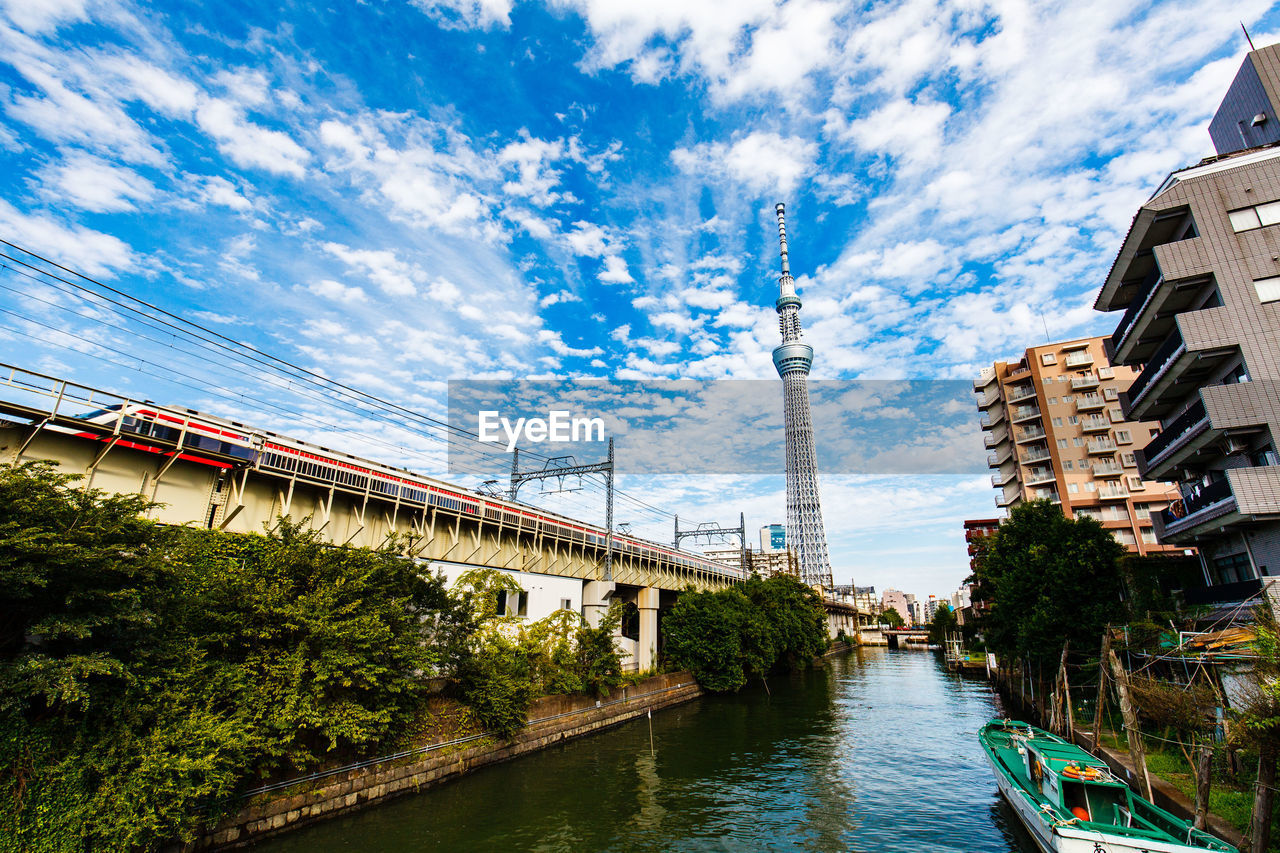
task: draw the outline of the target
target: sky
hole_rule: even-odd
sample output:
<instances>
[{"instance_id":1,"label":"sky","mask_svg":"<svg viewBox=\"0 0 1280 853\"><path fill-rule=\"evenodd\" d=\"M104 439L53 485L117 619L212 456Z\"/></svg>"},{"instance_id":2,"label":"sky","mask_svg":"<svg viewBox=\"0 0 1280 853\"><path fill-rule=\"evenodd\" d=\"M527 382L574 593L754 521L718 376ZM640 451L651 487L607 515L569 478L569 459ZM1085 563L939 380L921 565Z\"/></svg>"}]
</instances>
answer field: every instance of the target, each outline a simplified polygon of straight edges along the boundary
<instances>
[{"instance_id":1,"label":"sky","mask_svg":"<svg viewBox=\"0 0 1280 853\"><path fill-rule=\"evenodd\" d=\"M970 380L981 367L1045 341L1111 333L1116 321L1090 308L1132 216L1168 172L1212 154L1206 125L1244 56L1243 21L1260 47L1280 39L1280 14L1264 0L1121 2L742 0L736 2L581 0L369 0L363 3L132 3L109 0L0 0L0 237L241 343L434 419L447 417L447 380L771 380L778 335L776 201L786 202L790 253L815 380ZM0 360L106 389L208 411L443 477L448 471L439 432L342 408L269 374L192 350L64 286L0 268ZM961 520L998 514L986 473L907 474L886 469L820 478L835 581L944 596L968 574ZM777 474L623 474L619 519L651 537L669 540L672 518L729 523L745 512L748 528L786 520L781 456ZM934 429L937 411L916 413L933 453L984 457L975 408L967 428ZM592 520L603 514L598 489L521 497ZM743 400L743 422L777 416L781 394Z\"/></svg>"}]
</instances>

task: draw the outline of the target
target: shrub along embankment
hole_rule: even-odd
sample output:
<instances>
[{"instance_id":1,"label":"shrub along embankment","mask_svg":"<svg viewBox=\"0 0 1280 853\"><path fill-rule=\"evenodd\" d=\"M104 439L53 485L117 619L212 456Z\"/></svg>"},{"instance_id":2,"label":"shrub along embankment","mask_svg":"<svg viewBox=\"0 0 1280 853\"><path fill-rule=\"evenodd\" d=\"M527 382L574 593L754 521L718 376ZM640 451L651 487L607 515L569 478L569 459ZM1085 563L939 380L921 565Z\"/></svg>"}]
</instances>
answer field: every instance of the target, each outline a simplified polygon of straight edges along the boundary
<instances>
[{"instance_id":1,"label":"shrub along embankment","mask_svg":"<svg viewBox=\"0 0 1280 853\"><path fill-rule=\"evenodd\" d=\"M508 576L480 569L446 590L442 577L424 576L394 543L380 550L326 546L304 525L283 518L268 535L232 535L216 531L166 527L147 521L144 499L86 490L44 462L0 467L0 666L0 853L75 853L87 850L142 850L198 838L206 825L240 809L243 793L267 780L299 776L321 767L402 750L412 742L409 733L438 728L429 699L440 677L472 726L507 738L521 730L536 696L584 691L602 697L623 683L620 660L611 638L618 613L594 629L569 612L526 626L495 614L499 590L519 590Z\"/></svg>"}]
</instances>

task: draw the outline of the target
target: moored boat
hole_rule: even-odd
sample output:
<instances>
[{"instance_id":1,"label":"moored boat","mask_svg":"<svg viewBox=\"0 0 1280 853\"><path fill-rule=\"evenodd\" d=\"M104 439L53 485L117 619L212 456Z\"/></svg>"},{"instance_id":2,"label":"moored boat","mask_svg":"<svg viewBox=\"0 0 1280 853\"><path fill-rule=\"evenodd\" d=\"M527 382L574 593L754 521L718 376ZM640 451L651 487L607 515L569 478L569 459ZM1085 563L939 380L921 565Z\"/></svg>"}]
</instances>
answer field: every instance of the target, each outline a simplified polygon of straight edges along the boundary
<instances>
[{"instance_id":1,"label":"moored boat","mask_svg":"<svg viewBox=\"0 0 1280 853\"><path fill-rule=\"evenodd\" d=\"M1000 790L1042 850L1052 853L1183 853L1190 851L1238 852L1236 848L1178 818L1135 794L1102 760L1063 739L1022 722L996 719L983 727L978 737L996 776Z\"/></svg>"}]
</instances>

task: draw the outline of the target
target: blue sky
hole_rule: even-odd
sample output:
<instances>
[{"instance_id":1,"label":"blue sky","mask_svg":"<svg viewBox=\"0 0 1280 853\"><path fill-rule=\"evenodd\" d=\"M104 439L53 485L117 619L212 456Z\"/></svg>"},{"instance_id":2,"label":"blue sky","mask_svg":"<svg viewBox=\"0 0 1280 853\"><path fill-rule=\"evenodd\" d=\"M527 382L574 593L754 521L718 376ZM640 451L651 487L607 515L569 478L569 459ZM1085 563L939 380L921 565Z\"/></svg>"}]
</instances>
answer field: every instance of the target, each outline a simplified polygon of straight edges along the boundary
<instances>
[{"instance_id":1,"label":"blue sky","mask_svg":"<svg viewBox=\"0 0 1280 853\"><path fill-rule=\"evenodd\" d=\"M436 417L445 417L445 380L464 378L772 379L771 350L777 343L775 202L783 199L815 379L971 378L980 366L1045 340L1108 332L1115 322L1089 308L1131 215L1167 172L1212 153L1205 126L1243 56L1242 20L1260 45L1276 40L1277 12L1264 0L1157 3L908 0L866 4L827 0L674 2L455 0L350 4L132 4L89 0L0 0L0 235L260 349ZM40 284L0 274L0 345L6 360L109 388L228 415L443 474L443 445L432 437L332 412L288 389L100 323L104 315ZM996 514L986 476L829 476L821 484L836 578L933 594L953 590L967 572L960 520ZM628 492L690 520L728 520L745 510L750 527L783 519L782 477L629 478ZM632 503L633 526L665 538L670 520ZM547 505L593 517L599 507L582 494L546 498ZM983 454L975 428L953 433L943 452ZM200 381L166 383L166 368Z\"/></svg>"}]
</instances>

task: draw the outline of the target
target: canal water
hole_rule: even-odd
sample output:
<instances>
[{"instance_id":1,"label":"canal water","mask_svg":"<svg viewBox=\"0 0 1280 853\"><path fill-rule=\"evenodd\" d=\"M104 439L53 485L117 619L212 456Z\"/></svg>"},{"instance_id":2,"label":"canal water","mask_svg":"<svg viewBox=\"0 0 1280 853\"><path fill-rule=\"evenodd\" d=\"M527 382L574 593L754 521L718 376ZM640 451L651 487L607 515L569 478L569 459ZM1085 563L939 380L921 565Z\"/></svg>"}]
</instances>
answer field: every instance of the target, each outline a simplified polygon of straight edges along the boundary
<instances>
[{"instance_id":1,"label":"canal water","mask_svg":"<svg viewBox=\"0 0 1280 853\"><path fill-rule=\"evenodd\" d=\"M712 696L652 715L652 753L648 721L644 717L606 732L491 767L435 789L261 843L253 849L265 853L473 851L857 851L872 853L948 851L1033 851L1037 850L1001 797L975 737L980 725L1001 713L998 699L986 683L948 674L937 656L931 652L870 648L828 661L825 668L770 680L731 696Z\"/></svg>"}]
</instances>

